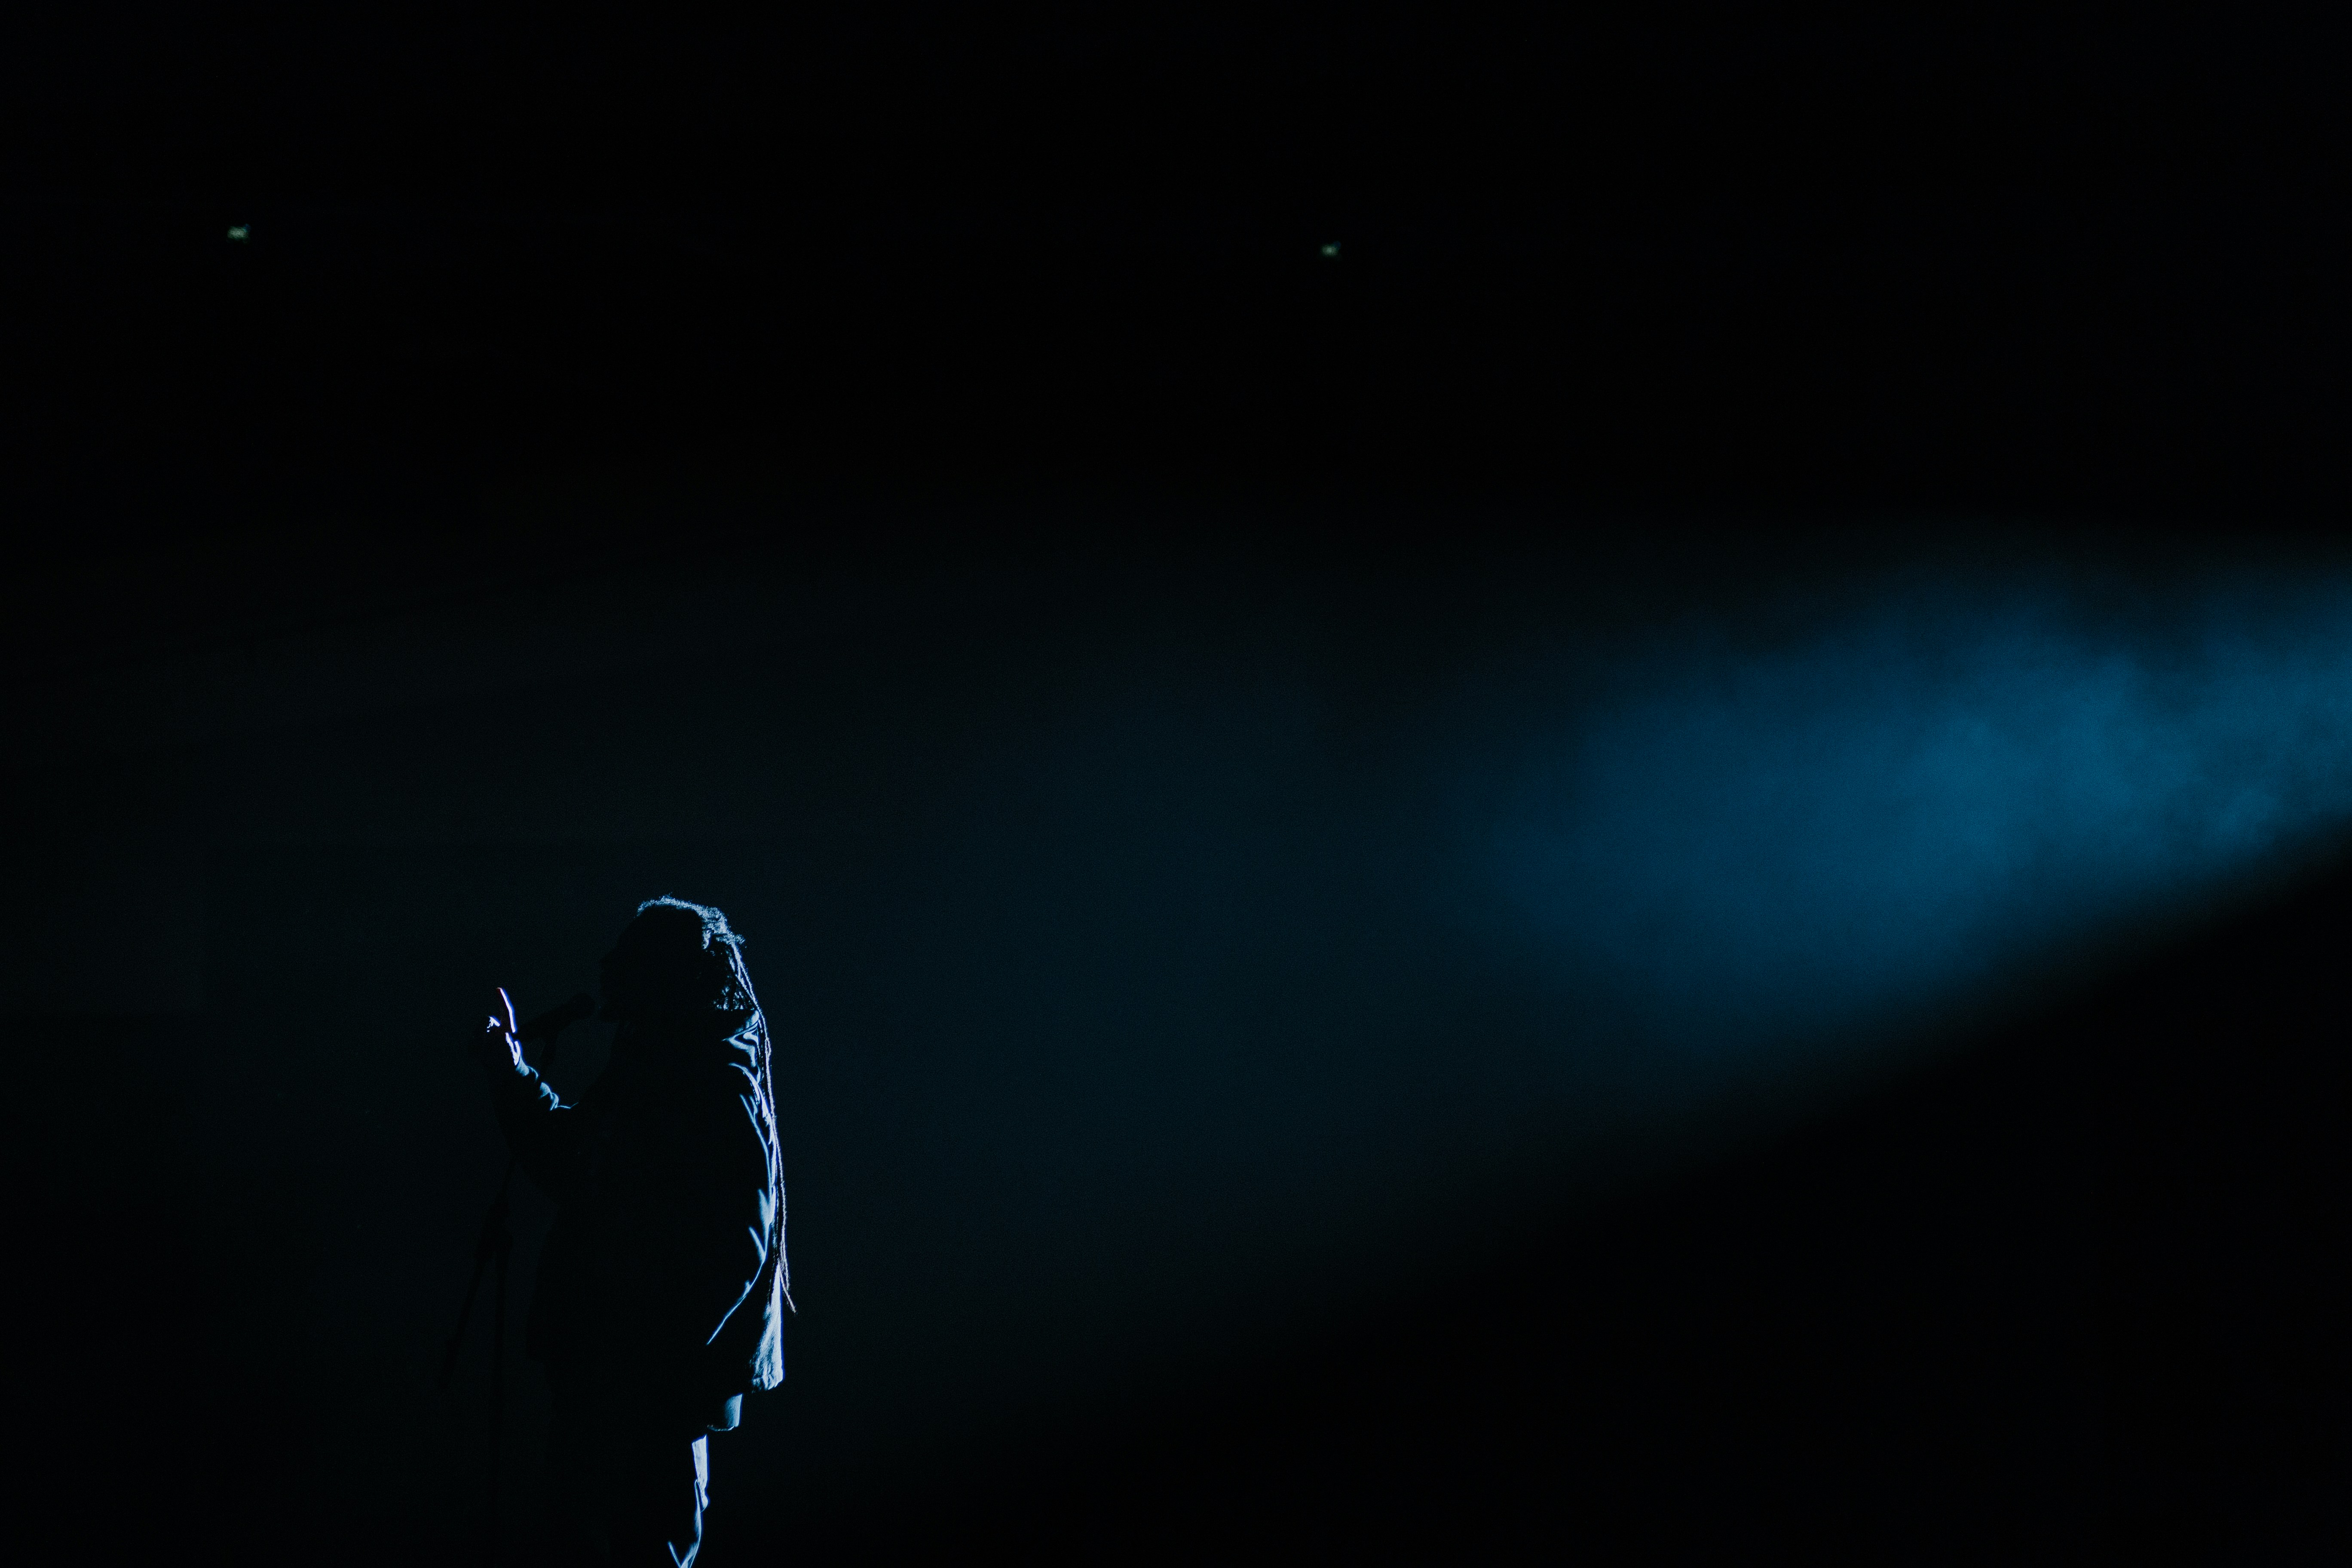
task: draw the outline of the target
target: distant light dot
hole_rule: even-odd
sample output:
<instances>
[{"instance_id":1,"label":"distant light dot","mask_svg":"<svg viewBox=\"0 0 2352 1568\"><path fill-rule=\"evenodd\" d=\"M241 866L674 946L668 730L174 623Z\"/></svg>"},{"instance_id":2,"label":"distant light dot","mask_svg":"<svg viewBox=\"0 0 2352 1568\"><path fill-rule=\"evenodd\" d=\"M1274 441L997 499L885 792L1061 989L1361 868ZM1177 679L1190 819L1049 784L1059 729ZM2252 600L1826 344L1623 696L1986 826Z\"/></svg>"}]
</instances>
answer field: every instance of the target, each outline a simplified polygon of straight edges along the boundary
<instances>
[{"instance_id":1,"label":"distant light dot","mask_svg":"<svg viewBox=\"0 0 2352 1568\"><path fill-rule=\"evenodd\" d=\"M1321 245L1320 253L1326 258L1337 258L1339 254L1340 247L1339 243L1331 242Z\"/></svg>"},{"instance_id":2,"label":"distant light dot","mask_svg":"<svg viewBox=\"0 0 2352 1568\"><path fill-rule=\"evenodd\" d=\"M249 238L249 226L239 224L227 228L227 238L232 241L243 242Z\"/></svg>"}]
</instances>

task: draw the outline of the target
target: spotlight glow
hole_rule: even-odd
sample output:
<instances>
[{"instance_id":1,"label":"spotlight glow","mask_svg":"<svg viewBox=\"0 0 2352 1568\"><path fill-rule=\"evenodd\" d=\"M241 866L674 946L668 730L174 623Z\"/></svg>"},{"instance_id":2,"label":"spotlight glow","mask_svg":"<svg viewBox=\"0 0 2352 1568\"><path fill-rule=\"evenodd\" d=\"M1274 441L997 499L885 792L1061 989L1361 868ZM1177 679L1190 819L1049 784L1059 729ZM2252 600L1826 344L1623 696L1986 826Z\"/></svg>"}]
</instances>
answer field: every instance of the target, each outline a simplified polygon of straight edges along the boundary
<instances>
[{"instance_id":1,"label":"spotlight glow","mask_svg":"<svg viewBox=\"0 0 2352 1568\"><path fill-rule=\"evenodd\" d=\"M2124 606L2053 584L1914 584L1770 649L1740 648L1726 638L1646 658L1521 774L1486 846L1509 918L1535 934L1542 965L1583 994L1604 994L1653 1040L1702 1055L1921 1018L2109 935L2196 910L2242 879L2323 844L2352 814L2352 585L2242 578Z\"/></svg>"}]
</instances>

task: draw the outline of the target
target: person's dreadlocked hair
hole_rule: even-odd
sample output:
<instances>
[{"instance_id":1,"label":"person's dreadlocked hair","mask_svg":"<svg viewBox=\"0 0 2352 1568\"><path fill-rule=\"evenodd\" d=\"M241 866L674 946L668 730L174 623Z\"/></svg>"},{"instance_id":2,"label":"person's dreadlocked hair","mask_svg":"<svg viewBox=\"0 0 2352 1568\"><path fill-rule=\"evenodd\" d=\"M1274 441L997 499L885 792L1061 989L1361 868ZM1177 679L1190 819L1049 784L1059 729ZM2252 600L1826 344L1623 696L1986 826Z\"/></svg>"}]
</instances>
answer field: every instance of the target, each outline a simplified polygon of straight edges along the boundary
<instances>
[{"instance_id":1,"label":"person's dreadlocked hair","mask_svg":"<svg viewBox=\"0 0 2352 1568\"><path fill-rule=\"evenodd\" d=\"M632 922L645 942L666 1000L721 1013L757 1013L758 1005L740 958L741 936L733 931L720 910L666 895L640 903Z\"/></svg>"},{"instance_id":2,"label":"person's dreadlocked hair","mask_svg":"<svg viewBox=\"0 0 2352 1568\"><path fill-rule=\"evenodd\" d=\"M769 1241L772 1262L779 1271L783 1299L791 1306L788 1264L783 1255L784 1195L772 1078L772 1045L769 1028L741 955L743 941L718 909L664 895L638 905L633 925L664 928L677 939L673 952L685 962L672 975L672 983L685 989L679 999L714 1012L736 1038L750 1037L754 1055L755 1100L761 1134L767 1145L771 1183L777 1194L777 1212ZM687 950L689 921L698 941L690 957Z\"/></svg>"}]
</instances>

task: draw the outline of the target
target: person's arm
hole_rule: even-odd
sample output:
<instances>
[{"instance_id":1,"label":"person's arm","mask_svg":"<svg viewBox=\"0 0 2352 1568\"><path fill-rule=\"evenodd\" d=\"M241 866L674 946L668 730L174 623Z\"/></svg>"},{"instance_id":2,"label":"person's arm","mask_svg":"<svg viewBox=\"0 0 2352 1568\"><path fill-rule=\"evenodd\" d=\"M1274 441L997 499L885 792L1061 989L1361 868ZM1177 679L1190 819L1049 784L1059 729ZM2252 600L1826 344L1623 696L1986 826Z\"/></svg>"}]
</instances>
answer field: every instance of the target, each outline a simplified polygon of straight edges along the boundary
<instances>
[{"instance_id":1,"label":"person's arm","mask_svg":"<svg viewBox=\"0 0 2352 1568\"><path fill-rule=\"evenodd\" d=\"M513 1003L500 987L496 1006L488 1020L478 1056L490 1081L493 1108L512 1152L535 1183L561 1202L568 1195L580 1141L577 1108L564 1104L556 1091L526 1060L516 1035Z\"/></svg>"},{"instance_id":2,"label":"person's arm","mask_svg":"<svg viewBox=\"0 0 2352 1568\"><path fill-rule=\"evenodd\" d=\"M769 1150L761 1131L749 1076L730 1068L699 1102L699 1111L677 1126L686 1144L675 1151L674 1183L657 1243L664 1260L653 1274L650 1306L656 1319L646 1326L654 1340L691 1358L713 1342L736 1312L765 1313L766 1303L750 1299L766 1263L778 1194L772 1178Z\"/></svg>"}]
</instances>

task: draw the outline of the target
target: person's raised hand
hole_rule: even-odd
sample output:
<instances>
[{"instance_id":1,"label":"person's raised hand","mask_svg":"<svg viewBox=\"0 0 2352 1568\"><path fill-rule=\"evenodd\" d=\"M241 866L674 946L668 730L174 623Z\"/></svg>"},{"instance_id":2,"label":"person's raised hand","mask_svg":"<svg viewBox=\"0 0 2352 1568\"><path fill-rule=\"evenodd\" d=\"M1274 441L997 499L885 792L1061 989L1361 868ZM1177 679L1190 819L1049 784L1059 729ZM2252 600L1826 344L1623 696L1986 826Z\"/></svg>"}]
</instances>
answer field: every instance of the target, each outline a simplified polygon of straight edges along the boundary
<instances>
[{"instance_id":1,"label":"person's raised hand","mask_svg":"<svg viewBox=\"0 0 2352 1568\"><path fill-rule=\"evenodd\" d=\"M516 1020L512 1001L501 986L496 990L496 1002L486 1022L478 1052L486 1065L498 1065L502 1047L506 1066L518 1070L523 1064L521 1044L515 1035Z\"/></svg>"}]
</instances>

